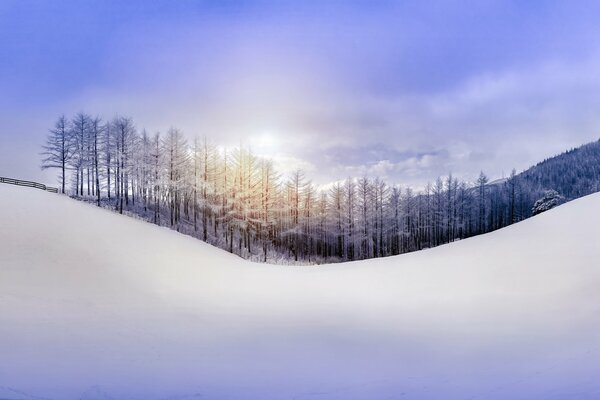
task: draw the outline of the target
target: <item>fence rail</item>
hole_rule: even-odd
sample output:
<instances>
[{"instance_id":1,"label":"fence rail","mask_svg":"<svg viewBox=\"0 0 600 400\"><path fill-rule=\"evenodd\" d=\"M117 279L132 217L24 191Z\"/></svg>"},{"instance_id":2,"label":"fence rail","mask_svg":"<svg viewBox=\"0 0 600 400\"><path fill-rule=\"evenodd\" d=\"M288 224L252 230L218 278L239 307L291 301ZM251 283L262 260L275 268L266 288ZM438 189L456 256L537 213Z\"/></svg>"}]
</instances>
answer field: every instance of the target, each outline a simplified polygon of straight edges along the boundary
<instances>
[{"instance_id":1,"label":"fence rail","mask_svg":"<svg viewBox=\"0 0 600 400\"><path fill-rule=\"evenodd\" d=\"M35 182L16 179L12 178L0 177L0 183L12 184L15 185L35 188L43 190L54 193L58 193L58 188L54 187L47 186L43 184Z\"/></svg>"}]
</instances>

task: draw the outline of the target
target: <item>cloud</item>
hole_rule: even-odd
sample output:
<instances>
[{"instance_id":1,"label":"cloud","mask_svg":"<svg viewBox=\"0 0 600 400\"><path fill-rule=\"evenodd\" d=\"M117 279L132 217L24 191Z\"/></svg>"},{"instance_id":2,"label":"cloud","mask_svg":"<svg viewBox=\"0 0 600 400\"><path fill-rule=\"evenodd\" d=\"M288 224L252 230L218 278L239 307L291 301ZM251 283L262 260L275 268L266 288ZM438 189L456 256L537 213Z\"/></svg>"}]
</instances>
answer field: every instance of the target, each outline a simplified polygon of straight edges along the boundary
<instances>
[{"instance_id":1,"label":"cloud","mask_svg":"<svg viewBox=\"0 0 600 400\"><path fill-rule=\"evenodd\" d=\"M220 146L247 145L273 158L283 168L302 168L318 184L358 175L382 176L393 182L417 186L451 172L464 179L474 179L481 169L496 178L513 168L522 169L548 156L598 137L600 98L600 58L596 38L600 34L592 4L587 9L551 4L478 3L466 9L460 2L444 1L432 5L419 2L386 3L332 2L298 4L247 2L242 6L205 4L196 8L183 2L175 6L132 2L93 7L39 7L27 22L14 16L26 14L27 3L16 3L0 16L0 54L7 62L0 64L0 82L6 90L0 104L6 124L19 155L0 148L1 165L38 162L38 147L56 115L83 110L109 118L118 113L132 115L139 128L165 131L174 124L189 136L204 135ZM276 138L277 146L263 146L264 132ZM10 167L34 175L32 168L21 166Z\"/></svg>"},{"instance_id":2,"label":"cloud","mask_svg":"<svg viewBox=\"0 0 600 400\"><path fill-rule=\"evenodd\" d=\"M327 161L337 165L337 171L384 175L398 182L432 180L451 171L466 179L472 179L482 170L497 178L514 167L521 170L542 159L583 143L597 139L600 133L600 80L596 73L600 66L600 58L591 55L586 61L569 62L552 60L518 70L500 71L469 77L450 90L438 93L379 99L359 99L341 115L330 115L330 126L344 126L344 115L366 115L365 121L379 121L375 124L361 126L363 133L353 131L347 147L340 146L328 153ZM347 124L357 129L360 124ZM415 157L406 157L413 152Z\"/></svg>"}]
</instances>

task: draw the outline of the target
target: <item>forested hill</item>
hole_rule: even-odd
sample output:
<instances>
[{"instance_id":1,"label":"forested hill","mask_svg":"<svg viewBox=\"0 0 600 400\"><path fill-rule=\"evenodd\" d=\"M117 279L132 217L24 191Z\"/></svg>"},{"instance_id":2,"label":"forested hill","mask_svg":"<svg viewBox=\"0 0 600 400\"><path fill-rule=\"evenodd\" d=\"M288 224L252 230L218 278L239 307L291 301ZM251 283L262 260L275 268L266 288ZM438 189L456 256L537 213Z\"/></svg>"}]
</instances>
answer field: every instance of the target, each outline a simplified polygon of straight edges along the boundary
<instances>
[{"instance_id":1,"label":"forested hill","mask_svg":"<svg viewBox=\"0 0 600 400\"><path fill-rule=\"evenodd\" d=\"M225 149L198 138L189 144L181 130L172 128L164 134L148 135L146 130L139 131L130 117L116 117L108 122L79 112L71 120L63 116L58 118L43 147L42 167L60 170L61 192L183 232L248 259L284 263L314 263L348 261L395 255L432 247L499 229L556 206L566 198L570 200L597 191L600 186L600 142L590 144L547 160L520 174L512 173L509 178L490 182L482 171L475 186L450 175L438 178L419 192L398 184L389 184L377 177L350 177L327 188L318 188L299 170L287 176L276 170L271 160L257 156L245 148Z\"/></svg>"},{"instance_id":2,"label":"forested hill","mask_svg":"<svg viewBox=\"0 0 600 400\"><path fill-rule=\"evenodd\" d=\"M595 141L547 159L518 174L514 170L508 178L488 182L483 172L478 181L477 185L471 188L471 194L475 199L475 206L480 208L481 215L476 229L468 230L468 236L474 235L501 228L524 219L553 207L558 204L600 191L600 141Z\"/></svg>"},{"instance_id":3,"label":"forested hill","mask_svg":"<svg viewBox=\"0 0 600 400\"><path fill-rule=\"evenodd\" d=\"M519 175L519 179L533 190L540 191L551 189L556 190L569 201L595 192L600 191L600 140L599 140L568 151L556 156L547 159L530 168Z\"/></svg>"}]
</instances>

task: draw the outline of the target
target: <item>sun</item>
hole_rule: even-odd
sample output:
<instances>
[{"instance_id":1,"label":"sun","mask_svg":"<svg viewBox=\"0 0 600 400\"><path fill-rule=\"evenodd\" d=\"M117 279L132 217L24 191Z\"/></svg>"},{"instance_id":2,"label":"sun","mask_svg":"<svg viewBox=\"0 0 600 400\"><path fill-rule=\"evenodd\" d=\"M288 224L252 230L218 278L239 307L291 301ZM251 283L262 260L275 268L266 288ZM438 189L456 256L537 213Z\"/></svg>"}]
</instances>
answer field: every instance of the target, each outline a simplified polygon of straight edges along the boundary
<instances>
[{"instance_id":1,"label":"sun","mask_svg":"<svg viewBox=\"0 0 600 400\"><path fill-rule=\"evenodd\" d=\"M252 138L251 143L256 149L262 152L272 153L276 151L279 145L279 140L277 136L271 131L263 131Z\"/></svg>"}]
</instances>

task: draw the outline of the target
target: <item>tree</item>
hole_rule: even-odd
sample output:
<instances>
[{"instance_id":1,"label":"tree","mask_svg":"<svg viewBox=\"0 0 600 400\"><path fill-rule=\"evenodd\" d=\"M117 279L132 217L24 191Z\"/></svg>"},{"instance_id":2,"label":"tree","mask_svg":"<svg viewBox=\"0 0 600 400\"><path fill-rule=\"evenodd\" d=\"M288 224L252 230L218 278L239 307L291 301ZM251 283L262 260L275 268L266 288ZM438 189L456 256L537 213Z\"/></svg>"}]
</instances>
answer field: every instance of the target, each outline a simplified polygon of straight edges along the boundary
<instances>
[{"instance_id":1,"label":"tree","mask_svg":"<svg viewBox=\"0 0 600 400\"><path fill-rule=\"evenodd\" d=\"M194 140L192 159L193 159L193 219L194 231L198 230L198 200L198 184L200 165L200 146L198 137L195 137ZM205 241L206 239L206 233L205 235Z\"/></svg>"},{"instance_id":2,"label":"tree","mask_svg":"<svg viewBox=\"0 0 600 400\"><path fill-rule=\"evenodd\" d=\"M158 225L160 224L160 210L162 173L164 168L163 165L163 157L161 153L161 142L160 133L157 132L154 136L150 145L151 146L149 154L152 172L151 177L152 197L154 201L154 207L153 222Z\"/></svg>"},{"instance_id":3,"label":"tree","mask_svg":"<svg viewBox=\"0 0 600 400\"><path fill-rule=\"evenodd\" d=\"M401 235L404 236L401 231L401 190L399 187L395 186L392 188L389 200L389 206L391 214L389 223L391 226L391 254L394 255L400 254L401 251ZM409 203L407 200L406 202L407 206ZM404 237L402 236L402 241L404 241Z\"/></svg>"},{"instance_id":4,"label":"tree","mask_svg":"<svg viewBox=\"0 0 600 400\"><path fill-rule=\"evenodd\" d=\"M481 171L477 181L478 189L478 200L479 212L478 229L478 233L484 233L486 230L486 187L488 180L487 176Z\"/></svg>"},{"instance_id":5,"label":"tree","mask_svg":"<svg viewBox=\"0 0 600 400\"><path fill-rule=\"evenodd\" d=\"M87 165L89 159L88 146L88 136L90 116L82 112L78 112L72 121L70 133L74 148L74 153L72 159L73 167L76 172L76 181L75 179L76 194L83 196L84 194L84 169Z\"/></svg>"},{"instance_id":6,"label":"tree","mask_svg":"<svg viewBox=\"0 0 600 400\"><path fill-rule=\"evenodd\" d=\"M291 248L295 261L298 261L299 252L301 244L300 242L302 227L300 223L301 207L302 200L301 198L304 192L306 184L303 170L297 170L292 173L287 185L290 219L289 225L290 227L288 231L292 239L290 242Z\"/></svg>"},{"instance_id":7,"label":"tree","mask_svg":"<svg viewBox=\"0 0 600 400\"><path fill-rule=\"evenodd\" d=\"M389 191L387 184L379 178L376 178L373 184L373 206L374 208L372 213L374 222L373 223L373 231L374 253L374 257L383 257L386 253L384 239L384 233L385 229L384 224L384 220L386 199Z\"/></svg>"},{"instance_id":8,"label":"tree","mask_svg":"<svg viewBox=\"0 0 600 400\"><path fill-rule=\"evenodd\" d=\"M185 175L186 165L188 158L187 143L181 131L175 128L170 128L165 137L162 144L166 160L165 161L167 169L168 182L167 187L167 195L169 204L170 216L170 226L177 226L177 230L181 229L179 225L181 213L181 202L183 193L185 186Z\"/></svg>"},{"instance_id":9,"label":"tree","mask_svg":"<svg viewBox=\"0 0 600 400\"><path fill-rule=\"evenodd\" d=\"M139 185L139 193L141 196L144 207L144 211L147 212L151 190L152 173L153 165L152 151L153 149L152 140L148 135L147 131L143 129L140 139L138 153L135 157L136 163L138 166L138 171L139 175L138 179Z\"/></svg>"},{"instance_id":10,"label":"tree","mask_svg":"<svg viewBox=\"0 0 600 400\"><path fill-rule=\"evenodd\" d=\"M316 254L325 259L330 256L330 248L328 224L328 197L326 191L321 191L317 203L317 214L316 218L317 224L317 237L318 237L316 249L315 248Z\"/></svg>"},{"instance_id":11,"label":"tree","mask_svg":"<svg viewBox=\"0 0 600 400\"><path fill-rule=\"evenodd\" d=\"M330 190L330 204L329 208L330 218L330 227L332 236L335 238L334 246L334 252L335 256L342 260L345 246L344 241L344 225L343 221L344 217L343 213L344 191L342 185L337 181Z\"/></svg>"},{"instance_id":12,"label":"tree","mask_svg":"<svg viewBox=\"0 0 600 400\"><path fill-rule=\"evenodd\" d=\"M257 233L258 239L262 246L263 257L263 261L267 262L267 255L269 248L275 237L275 229L277 220L278 208L278 182L279 176L274 170L271 160L261 160L260 165L260 212L259 221L260 219L259 229Z\"/></svg>"},{"instance_id":13,"label":"tree","mask_svg":"<svg viewBox=\"0 0 600 400\"><path fill-rule=\"evenodd\" d=\"M97 204L97 206L101 206L100 180L99 175L100 144L101 136L105 128L102 124L101 120L98 116L90 120L90 139L92 145L93 163L93 174L92 174L95 178L95 182L94 186Z\"/></svg>"},{"instance_id":14,"label":"tree","mask_svg":"<svg viewBox=\"0 0 600 400\"><path fill-rule=\"evenodd\" d=\"M512 169L510 176L506 182L508 194L509 202L509 219L508 223L511 224L517 222L516 209L517 209L516 205L517 195L517 186L518 184L516 174L516 170Z\"/></svg>"},{"instance_id":15,"label":"tree","mask_svg":"<svg viewBox=\"0 0 600 400\"><path fill-rule=\"evenodd\" d=\"M135 127L132 119L128 117L120 116L113 119L113 130L116 138L117 158L117 205L119 213L123 213L124 200L127 206L129 202L129 178L131 154L135 140Z\"/></svg>"},{"instance_id":16,"label":"tree","mask_svg":"<svg viewBox=\"0 0 600 400\"><path fill-rule=\"evenodd\" d=\"M107 197L110 201L111 197L111 169L112 163L114 159L113 154L113 135L111 129L111 122L106 123L104 131L104 138L103 142L106 172L106 177L107 185L106 183L107 193Z\"/></svg>"},{"instance_id":17,"label":"tree","mask_svg":"<svg viewBox=\"0 0 600 400\"><path fill-rule=\"evenodd\" d=\"M206 137L204 137L202 145L198 149L198 142L195 143L194 149L195 155L199 156L199 160L194 161L195 168L200 168L201 182L200 188L201 192L201 207L202 215L203 237L204 242L208 239L208 222L211 215L211 209L209 205L209 191L214 180L213 175L215 175L216 169L214 158L215 149L207 141ZM195 178L198 173L195 169Z\"/></svg>"},{"instance_id":18,"label":"tree","mask_svg":"<svg viewBox=\"0 0 600 400\"><path fill-rule=\"evenodd\" d=\"M73 147L73 142L69 136L70 128L69 123L63 114L57 120L53 129L50 129L45 145L42 146L43 150L42 154L44 157L41 164L42 169L55 168L59 168L61 172L60 178L61 184L61 193L65 194L66 172L68 165L71 161L74 154Z\"/></svg>"},{"instance_id":19,"label":"tree","mask_svg":"<svg viewBox=\"0 0 600 400\"><path fill-rule=\"evenodd\" d=\"M304 199L303 204L302 224L303 226L303 238L304 242L303 247L303 257L311 261L311 254L314 254L315 245L314 230L316 224L317 210L317 192L315 187L309 180L304 186L304 190L302 194Z\"/></svg>"},{"instance_id":20,"label":"tree","mask_svg":"<svg viewBox=\"0 0 600 400\"><path fill-rule=\"evenodd\" d=\"M399 189L397 189L398 195L404 205L403 209L402 224L398 223L398 228L403 239L401 248L402 252L408 252L416 250L415 220L417 219L416 214L415 197L412 189L410 187L405 189L403 197L400 197L401 194ZM395 198L394 201L390 201L391 205L395 208ZM393 208L394 216L396 218L396 210ZM392 198L394 197L394 193L392 191ZM400 212L398 212L398 216L400 219ZM393 221L392 226L396 225Z\"/></svg>"},{"instance_id":21,"label":"tree","mask_svg":"<svg viewBox=\"0 0 600 400\"><path fill-rule=\"evenodd\" d=\"M370 258L372 254L372 248L370 240L370 228L371 210L372 186L370 180L366 177L359 179L357 184L358 206L360 217L360 219L358 223L360 236L360 258L363 259Z\"/></svg>"},{"instance_id":22,"label":"tree","mask_svg":"<svg viewBox=\"0 0 600 400\"><path fill-rule=\"evenodd\" d=\"M353 179L349 177L344 183L345 216L345 244L346 242L345 251L345 259L350 260L355 260L355 221L356 199L356 185Z\"/></svg>"},{"instance_id":23,"label":"tree","mask_svg":"<svg viewBox=\"0 0 600 400\"><path fill-rule=\"evenodd\" d=\"M542 198L538 199L534 204L532 210L532 214L536 215L551 209L563 203L564 201L564 197L560 195L557 191L553 190L546 190Z\"/></svg>"},{"instance_id":24,"label":"tree","mask_svg":"<svg viewBox=\"0 0 600 400\"><path fill-rule=\"evenodd\" d=\"M444 202L444 184L442 178L438 177L433 188L433 204L434 208L433 213L433 223L434 241L434 245L438 245L443 243L445 238L444 231L444 217L445 213Z\"/></svg>"}]
</instances>

